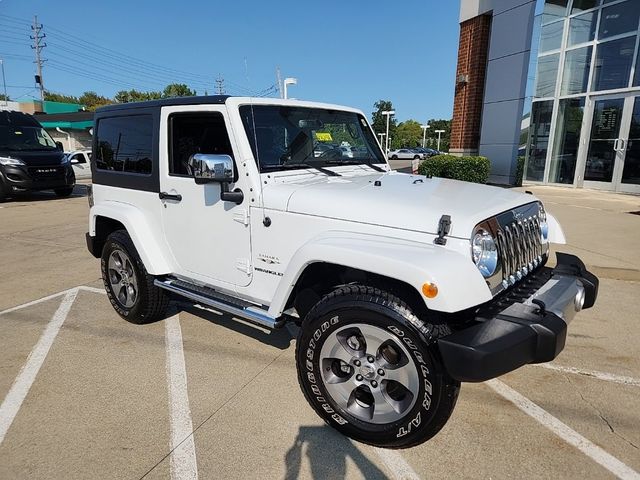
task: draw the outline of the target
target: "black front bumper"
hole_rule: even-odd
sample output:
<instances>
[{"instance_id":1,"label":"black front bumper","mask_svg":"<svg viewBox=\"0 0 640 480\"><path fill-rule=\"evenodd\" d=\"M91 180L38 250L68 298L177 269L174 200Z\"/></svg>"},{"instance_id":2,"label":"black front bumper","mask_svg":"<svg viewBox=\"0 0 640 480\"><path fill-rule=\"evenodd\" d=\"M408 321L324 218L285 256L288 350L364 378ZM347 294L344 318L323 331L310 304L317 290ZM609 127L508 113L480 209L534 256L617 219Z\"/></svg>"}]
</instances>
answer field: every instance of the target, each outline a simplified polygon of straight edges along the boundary
<instances>
[{"instance_id":1,"label":"black front bumper","mask_svg":"<svg viewBox=\"0 0 640 480\"><path fill-rule=\"evenodd\" d=\"M568 324L580 308L591 308L595 302L598 290L598 278L587 271L582 261L577 256L557 253L557 266L553 269L544 267L535 272L518 287L498 297L477 311L474 325L460 330L438 340L438 345L446 369L451 376L459 381L479 382L494 378L530 363L539 363L553 360L564 348ZM580 307L580 291L585 297Z\"/></svg>"},{"instance_id":2,"label":"black front bumper","mask_svg":"<svg viewBox=\"0 0 640 480\"><path fill-rule=\"evenodd\" d=\"M0 190L7 195L14 193L70 187L75 186L75 176L71 165L54 165L52 166L2 166L0 169Z\"/></svg>"}]
</instances>

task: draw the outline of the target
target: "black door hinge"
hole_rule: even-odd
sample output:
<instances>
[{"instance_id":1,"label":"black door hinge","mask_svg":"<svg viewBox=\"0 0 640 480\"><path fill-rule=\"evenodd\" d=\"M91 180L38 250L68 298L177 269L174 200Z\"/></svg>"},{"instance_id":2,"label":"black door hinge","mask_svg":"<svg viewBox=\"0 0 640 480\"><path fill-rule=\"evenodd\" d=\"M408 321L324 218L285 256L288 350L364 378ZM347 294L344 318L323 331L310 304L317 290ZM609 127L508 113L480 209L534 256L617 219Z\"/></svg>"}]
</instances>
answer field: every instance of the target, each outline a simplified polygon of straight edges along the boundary
<instances>
[{"instance_id":1,"label":"black door hinge","mask_svg":"<svg viewBox=\"0 0 640 480\"><path fill-rule=\"evenodd\" d=\"M442 215L439 221L437 234L438 236L434 241L435 244L440 245L446 245L447 240L444 237L449 233L451 225L451 219L450 215Z\"/></svg>"}]
</instances>

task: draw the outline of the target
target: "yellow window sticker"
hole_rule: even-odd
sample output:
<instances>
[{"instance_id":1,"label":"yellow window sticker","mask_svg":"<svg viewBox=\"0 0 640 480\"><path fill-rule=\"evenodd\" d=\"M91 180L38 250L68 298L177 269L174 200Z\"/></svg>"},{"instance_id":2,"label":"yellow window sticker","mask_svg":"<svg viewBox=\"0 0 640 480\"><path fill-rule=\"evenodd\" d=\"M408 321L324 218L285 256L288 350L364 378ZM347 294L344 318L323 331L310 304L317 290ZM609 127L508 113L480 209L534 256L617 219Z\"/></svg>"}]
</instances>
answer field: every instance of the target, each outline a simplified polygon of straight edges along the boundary
<instances>
[{"instance_id":1,"label":"yellow window sticker","mask_svg":"<svg viewBox=\"0 0 640 480\"><path fill-rule=\"evenodd\" d=\"M333 141L332 136L330 132L316 132L315 135L317 140L320 141L325 142L329 142Z\"/></svg>"}]
</instances>

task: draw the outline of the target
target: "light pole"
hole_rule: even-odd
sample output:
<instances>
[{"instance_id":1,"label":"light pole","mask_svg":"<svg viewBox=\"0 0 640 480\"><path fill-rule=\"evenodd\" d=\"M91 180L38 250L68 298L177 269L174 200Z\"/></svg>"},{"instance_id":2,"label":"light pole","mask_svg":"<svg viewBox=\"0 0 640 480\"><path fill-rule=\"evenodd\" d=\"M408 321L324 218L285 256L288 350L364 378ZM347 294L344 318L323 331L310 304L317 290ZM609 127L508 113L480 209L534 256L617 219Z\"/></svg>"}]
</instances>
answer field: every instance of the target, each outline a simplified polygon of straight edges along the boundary
<instances>
[{"instance_id":1,"label":"light pole","mask_svg":"<svg viewBox=\"0 0 640 480\"><path fill-rule=\"evenodd\" d=\"M389 129L390 117L395 114L395 110L389 110L387 111L382 111L381 114L386 116L386 127L385 148L385 155L387 155L389 150Z\"/></svg>"},{"instance_id":2,"label":"light pole","mask_svg":"<svg viewBox=\"0 0 640 480\"><path fill-rule=\"evenodd\" d=\"M289 77L284 79L284 89L283 87L284 95L284 99L288 99L288 85L297 85L297 78Z\"/></svg>"},{"instance_id":3,"label":"light pole","mask_svg":"<svg viewBox=\"0 0 640 480\"><path fill-rule=\"evenodd\" d=\"M6 84L5 74L4 63L3 59L0 59L0 64L2 67L2 73L3 85L5 100L4 99L5 105L8 105L8 100Z\"/></svg>"},{"instance_id":4,"label":"light pole","mask_svg":"<svg viewBox=\"0 0 640 480\"><path fill-rule=\"evenodd\" d=\"M385 137L385 133L378 133L378 135L380 138L380 147L383 148L383 138Z\"/></svg>"},{"instance_id":5,"label":"light pole","mask_svg":"<svg viewBox=\"0 0 640 480\"><path fill-rule=\"evenodd\" d=\"M425 146L426 134L426 130L430 128L430 125L424 124L426 125L421 125L421 127L423 130L422 148L426 147Z\"/></svg>"},{"instance_id":6,"label":"light pole","mask_svg":"<svg viewBox=\"0 0 640 480\"><path fill-rule=\"evenodd\" d=\"M440 146L441 134L445 132L445 130L435 130L435 133L438 133L437 148L438 151L440 151Z\"/></svg>"}]
</instances>

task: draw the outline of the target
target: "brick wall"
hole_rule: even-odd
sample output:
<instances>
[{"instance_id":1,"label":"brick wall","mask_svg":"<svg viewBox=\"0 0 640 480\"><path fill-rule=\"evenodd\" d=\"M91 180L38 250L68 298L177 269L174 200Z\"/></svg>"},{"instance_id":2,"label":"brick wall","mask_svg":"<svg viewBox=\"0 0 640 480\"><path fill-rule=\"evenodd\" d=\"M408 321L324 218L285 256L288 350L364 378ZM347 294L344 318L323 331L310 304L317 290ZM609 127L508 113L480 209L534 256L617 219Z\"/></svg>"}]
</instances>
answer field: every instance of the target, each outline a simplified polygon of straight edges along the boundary
<instances>
[{"instance_id":1,"label":"brick wall","mask_svg":"<svg viewBox=\"0 0 640 480\"><path fill-rule=\"evenodd\" d=\"M450 149L451 153L477 153L479 147L481 126L481 121L489 42L491 27L491 15L481 15L461 23L456 80L456 84ZM466 76L467 83L458 83L459 76Z\"/></svg>"}]
</instances>

